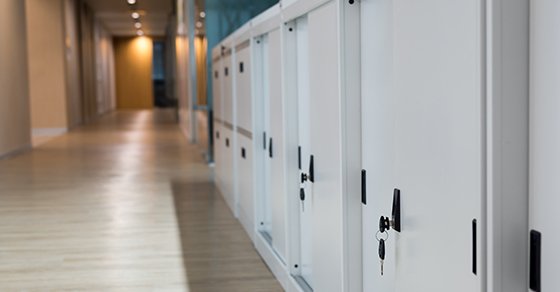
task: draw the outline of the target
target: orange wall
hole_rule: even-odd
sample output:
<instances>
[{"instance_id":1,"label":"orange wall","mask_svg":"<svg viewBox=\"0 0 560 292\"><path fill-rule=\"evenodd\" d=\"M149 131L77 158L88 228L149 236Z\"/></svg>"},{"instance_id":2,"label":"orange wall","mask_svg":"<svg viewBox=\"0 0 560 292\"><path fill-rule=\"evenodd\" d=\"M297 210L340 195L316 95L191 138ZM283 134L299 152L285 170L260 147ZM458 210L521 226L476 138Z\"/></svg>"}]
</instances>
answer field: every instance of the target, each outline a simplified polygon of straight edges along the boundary
<instances>
[{"instance_id":1,"label":"orange wall","mask_svg":"<svg viewBox=\"0 0 560 292\"><path fill-rule=\"evenodd\" d=\"M60 128L65 129L69 127L67 116L68 111L66 101L67 96L65 79L66 75L65 68L65 53L64 17L63 2L59 0L46 1L42 0L26 0L26 9L29 77L29 87L30 91L32 128Z\"/></svg>"},{"instance_id":2,"label":"orange wall","mask_svg":"<svg viewBox=\"0 0 560 292\"><path fill-rule=\"evenodd\" d=\"M114 38L116 77L117 101L117 109L148 109L153 107L153 92L152 73L153 51L153 40L147 37L135 37L131 38Z\"/></svg>"},{"instance_id":3,"label":"orange wall","mask_svg":"<svg viewBox=\"0 0 560 292\"><path fill-rule=\"evenodd\" d=\"M30 125L28 83L27 54L26 38L25 7L25 2L20 0L0 0L0 7L0 125L0 157L8 153L12 153L29 147L30 143Z\"/></svg>"}]
</instances>

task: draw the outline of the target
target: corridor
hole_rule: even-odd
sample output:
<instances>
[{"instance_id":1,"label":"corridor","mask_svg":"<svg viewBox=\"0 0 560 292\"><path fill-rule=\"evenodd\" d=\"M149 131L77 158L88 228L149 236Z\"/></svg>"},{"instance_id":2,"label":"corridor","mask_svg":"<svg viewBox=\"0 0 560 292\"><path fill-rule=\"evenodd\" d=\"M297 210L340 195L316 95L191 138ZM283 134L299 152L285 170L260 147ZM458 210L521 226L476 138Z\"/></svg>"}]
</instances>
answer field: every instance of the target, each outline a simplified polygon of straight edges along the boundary
<instances>
[{"instance_id":1,"label":"corridor","mask_svg":"<svg viewBox=\"0 0 560 292\"><path fill-rule=\"evenodd\" d=\"M200 146L189 144L177 125L173 111L116 111L89 125L77 129L39 146L32 151L0 161L0 291L281 291L280 286L254 249L252 243L240 225L234 218L212 183L212 171L204 161Z\"/></svg>"}]
</instances>

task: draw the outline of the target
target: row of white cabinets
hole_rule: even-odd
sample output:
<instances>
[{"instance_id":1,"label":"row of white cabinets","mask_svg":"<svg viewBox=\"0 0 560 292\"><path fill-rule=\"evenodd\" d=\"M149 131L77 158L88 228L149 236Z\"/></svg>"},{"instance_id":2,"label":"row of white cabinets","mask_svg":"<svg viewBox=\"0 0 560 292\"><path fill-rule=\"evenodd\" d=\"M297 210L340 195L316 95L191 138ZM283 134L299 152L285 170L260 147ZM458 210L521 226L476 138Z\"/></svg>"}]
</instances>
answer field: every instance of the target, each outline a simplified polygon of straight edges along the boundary
<instances>
[{"instance_id":1,"label":"row of white cabinets","mask_svg":"<svg viewBox=\"0 0 560 292\"><path fill-rule=\"evenodd\" d=\"M274 274L288 291L378 291L382 292L465 291L560 291L560 279L554 275L560 259L560 233L553 225L560 217L554 208L559 205L560 145L560 56L560 4L553 0L480 1L410 0L297 0L281 2L239 29L212 50L216 184Z\"/></svg>"}]
</instances>

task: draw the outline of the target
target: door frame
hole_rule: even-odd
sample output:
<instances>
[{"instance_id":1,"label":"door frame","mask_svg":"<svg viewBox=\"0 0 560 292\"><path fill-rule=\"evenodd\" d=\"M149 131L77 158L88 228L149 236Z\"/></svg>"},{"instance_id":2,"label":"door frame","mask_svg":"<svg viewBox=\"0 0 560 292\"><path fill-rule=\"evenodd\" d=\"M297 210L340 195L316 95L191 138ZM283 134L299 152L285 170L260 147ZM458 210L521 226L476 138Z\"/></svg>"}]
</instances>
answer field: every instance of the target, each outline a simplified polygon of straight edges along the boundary
<instances>
[{"instance_id":1,"label":"door frame","mask_svg":"<svg viewBox=\"0 0 560 292\"><path fill-rule=\"evenodd\" d=\"M487 157L486 178L487 182L486 215L486 291L505 292L526 292L528 285L528 257L511 255L528 255L528 210L529 130L529 0L485 0L486 4L486 92L487 98L486 111L487 136L486 141Z\"/></svg>"}]
</instances>

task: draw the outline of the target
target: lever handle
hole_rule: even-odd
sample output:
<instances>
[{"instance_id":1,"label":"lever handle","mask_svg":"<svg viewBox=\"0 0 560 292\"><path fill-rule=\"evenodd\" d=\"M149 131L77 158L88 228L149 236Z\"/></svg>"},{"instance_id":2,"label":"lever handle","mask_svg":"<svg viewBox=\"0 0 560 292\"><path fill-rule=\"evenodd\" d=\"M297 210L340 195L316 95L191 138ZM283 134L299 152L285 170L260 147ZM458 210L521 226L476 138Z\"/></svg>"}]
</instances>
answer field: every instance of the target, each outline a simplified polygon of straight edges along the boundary
<instances>
[{"instance_id":1,"label":"lever handle","mask_svg":"<svg viewBox=\"0 0 560 292\"><path fill-rule=\"evenodd\" d=\"M395 231L400 232L401 230L401 209L400 194L400 190L395 188L393 194L392 218L393 228Z\"/></svg>"},{"instance_id":2,"label":"lever handle","mask_svg":"<svg viewBox=\"0 0 560 292\"><path fill-rule=\"evenodd\" d=\"M541 247L542 245L541 240L541 233L535 230L530 230L530 261L529 265L530 273L529 285L531 290L537 292L541 292Z\"/></svg>"},{"instance_id":3,"label":"lever handle","mask_svg":"<svg viewBox=\"0 0 560 292\"><path fill-rule=\"evenodd\" d=\"M269 139L269 157L272 158L273 156L273 141L271 136Z\"/></svg>"},{"instance_id":4,"label":"lever handle","mask_svg":"<svg viewBox=\"0 0 560 292\"><path fill-rule=\"evenodd\" d=\"M391 218L387 217L381 216L379 222L379 229L382 233L391 228L398 232L401 232L401 218L400 195L400 189L394 189L393 195L392 214Z\"/></svg>"},{"instance_id":5,"label":"lever handle","mask_svg":"<svg viewBox=\"0 0 560 292\"><path fill-rule=\"evenodd\" d=\"M314 156L312 155L310 156L310 160L309 173L308 178L310 182L314 183Z\"/></svg>"}]
</instances>

